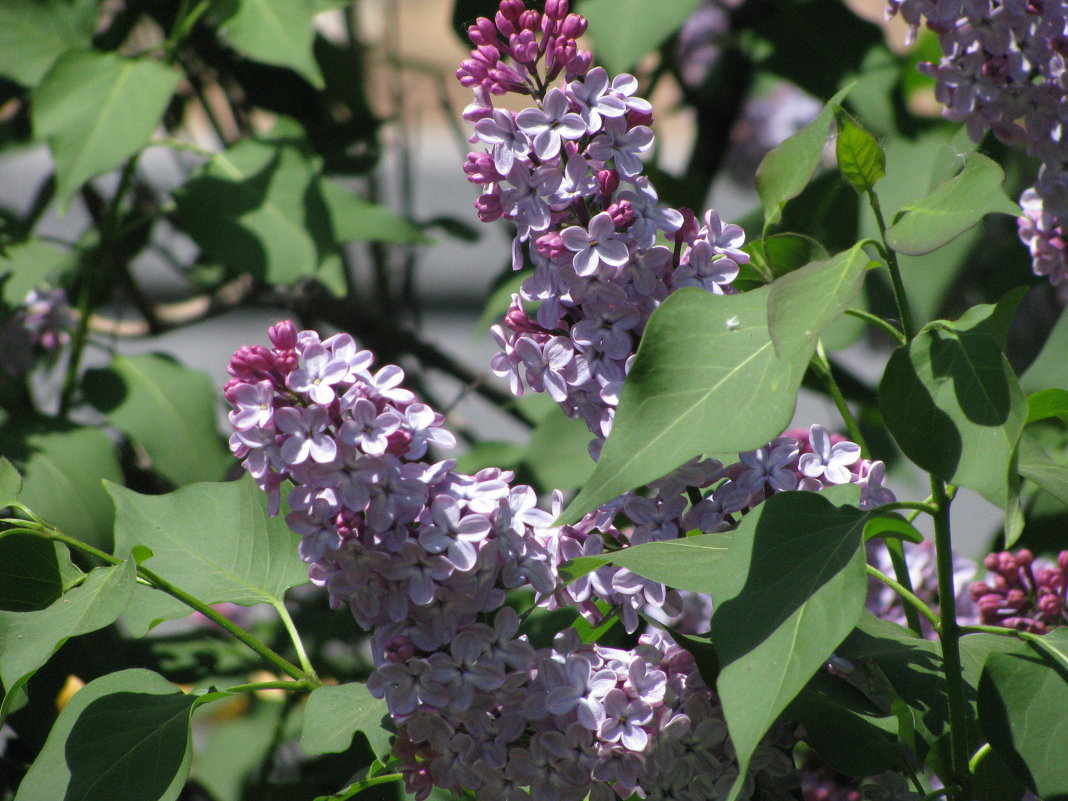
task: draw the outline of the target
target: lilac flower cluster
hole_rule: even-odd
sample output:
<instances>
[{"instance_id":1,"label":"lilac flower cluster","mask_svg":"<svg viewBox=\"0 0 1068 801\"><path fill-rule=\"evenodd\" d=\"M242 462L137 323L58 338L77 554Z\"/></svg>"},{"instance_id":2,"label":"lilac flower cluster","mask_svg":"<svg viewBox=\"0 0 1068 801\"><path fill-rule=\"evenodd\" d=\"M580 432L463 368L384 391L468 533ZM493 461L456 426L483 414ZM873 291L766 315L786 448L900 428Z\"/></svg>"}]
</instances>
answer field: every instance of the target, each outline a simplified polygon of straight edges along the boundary
<instances>
[{"instance_id":1,"label":"lilac flower cluster","mask_svg":"<svg viewBox=\"0 0 1068 801\"><path fill-rule=\"evenodd\" d=\"M1026 214L1020 219L1020 237L1031 249L1035 273L1047 276L1054 285L1062 286L1068 274L1061 229L1068 216L1068 153L1065 148L1066 92L1068 85L1068 7L1062 2L1028 2L1017 0L888 0L888 14L900 13L915 32L922 21L938 35L943 55L939 64L923 63L921 69L936 80L936 96L945 106L945 117L965 123L975 142L989 129L1006 144L1023 147L1042 162L1035 186L1020 199Z\"/></svg>"},{"instance_id":2,"label":"lilac flower cluster","mask_svg":"<svg viewBox=\"0 0 1068 801\"><path fill-rule=\"evenodd\" d=\"M637 79L625 73L611 78L601 67L590 68L589 54L572 49L572 41L586 29L585 19L569 12L566 0L547 2L544 14L524 8L520 0L505 0L493 22L482 17L468 30L475 49L457 73L462 83L474 87L476 99L463 114L475 126L472 140L486 149L470 153L464 169L470 181L483 188L476 205L481 220L488 222L504 217L516 224L512 266L522 268L529 257L534 269L515 298L503 326L491 329L501 349L491 365L495 373L508 379L515 395L527 389L548 393L572 417L582 417L596 437L607 437L621 384L651 311L675 288L695 285L716 293L725 293L749 256L740 250L745 235L737 225L725 224L713 210L700 221L659 203L656 191L643 172L642 156L653 146L651 105L636 95ZM492 96L507 92L531 96L535 104L516 113L493 106ZM474 68L488 56L495 66L487 71ZM533 319L526 313L523 302L539 304Z\"/></svg>"},{"instance_id":3,"label":"lilac flower cluster","mask_svg":"<svg viewBox=\"0 0 1068 801\"><path fill-rule=\"evenodd\" d=\"M1037 558L1027 549L1021 549L1014 554L1007 551L987 555L983 563L990 573L986 581L980 581L971 585L969 594L978 609L979 621L986 625L996 625L1039 634L1068 624L1068 551L1061 551L1055 562Z\"/></svg>"},{"instance_id":4,"label":"lilac flower cluster","mask_svg":"<svg viewBox=\"0 0 1068 801\"><path fill-rule=\"evenodd\" d=\"M471 476L456 472L454 460L427 462L428 447L449 448L455 441L441 426L444 418L401 387L403 371L389 364L373 372L373 357L344 333L324 339L282 322L269 330L273 348L245 346L233 355L225 395L233 408L231 449L280 509L282 484L289 481L287 525L302 535L300 551L314 583L327 587L333 607L348 606L359 624L370 631L375 669L367 685L373 694L385 698L399 730L397 750L409 789L421 800L435 786L484 798L607 799L639 792L651 798L700 799L722 796L737 776L721 710L699 676L692 656L661 634L645 634L632 652L581 643L572 629L558 637L552 647L536 652L519 630L520 618L505 602L508 589L532 589L546 605L583 596L583 589L564 589L556 569L582 530L586 552L595 552L593 527L611 528L604 515L565 529L550 528L554 516L538 508L532 488L512 484L513 474L490 468ZM794 768L777 732L758 752L747 781L767 798L788 798ZM636 576L610 572L584 581L606 595L657 601L657 589Z\"/></svg>"}]
</instances>

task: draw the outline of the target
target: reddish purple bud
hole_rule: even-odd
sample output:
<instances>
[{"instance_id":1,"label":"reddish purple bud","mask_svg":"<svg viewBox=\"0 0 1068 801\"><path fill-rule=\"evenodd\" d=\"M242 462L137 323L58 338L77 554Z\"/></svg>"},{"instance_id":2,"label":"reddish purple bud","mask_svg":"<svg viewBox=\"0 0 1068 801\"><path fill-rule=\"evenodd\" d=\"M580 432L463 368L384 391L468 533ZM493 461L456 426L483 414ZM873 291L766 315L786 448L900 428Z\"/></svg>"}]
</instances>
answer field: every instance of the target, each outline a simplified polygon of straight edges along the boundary
<instances>
[{"instance_id":1,"label":"reddish purple bud","mask_svg":"<svg viewBox=\"0 0 1068 801\"><path fill-rule=\"evenodd\" d=\"M387 437L387 452L394 455L403 455L408 452L410 444L413 438L411 432L403 429L399 429Z\"/></svg>"},{"instance_id":2,"label":"reddish purple bud","mask_svg":"<svg viewBox=\"0 0 1068 801\"><path fill-rule=\"evenodd\" d=\"M989 570L994 572L998 572L999 564L999 555L995 553L992 553L985 556L983 562L984 566Z\"/></svg>"},{"instance_id":3,"label":"reddish purple bud","mask_svg":"<svg viewBox=\"0 0 1068 801\"><path fill-rule=\"evenodd\" d=\"M298 364L298 357L295 350L287 350L275 354L275 365L277 369L284 377L297 368Z\"/></svg>"},{"instance_id":4,"label":"reddish purple bud","mask_svg":"<svg viewBox=\"0 0 1068 801\"><path fill-rule=\"evenodd\" d=\"M1023 608L1027 603L1027 595L1022 589L1014 588L1007 593L1005 600L1005 604L1012 609L1019 610Z\"/></svg>"},{"instance_id":5,"label":"reddish purple bud","mask_svg":"<svg viewBox=\"0 0 1068 801\"><path fill-rule=\"evenodd\" d=\"M485 17L479 17L468 29L468 35L471 42L477 46L488 45L494 45L498 42L497 31L493 21Z\"/></svg>"},{"instance_id":6,"label":"reddish purple bud","mask_svg":"<svg viewBox=\"0 0 1068 801\"><path fill-rule=\"evenodd\" d=\"M640 125L650 126L653 122L653 115L652 110L646 111L641 111L631 110L626 116L628 130Z\"/></svg>"},{"instance_id":7,"label":"reddish purple bud","mask_svg":"<svg viewBox=\"0 0 1068 801\"><path fill-rule=\"evenodd\" d=\"M568 14L561 24L560 33L565 38L574 40L579 38L586 32L588 25L587 19L577 14Z\"/></svg>"},{"instance_id":8,"label":"reddish purple bud","mask_svg":"<svg viewBox=\"0 0 1068 801\"><path fill-rule=\"evenodd\" d=\"M541 17L540 13L535 10L526 10L520 16L517 23L519 28L524 31L535 32L540 28L540 21Z\"/></svg>"},{"instance_id":9,"label":"reddish purple bud","mask_svg":"<svg viewBox=\"0 0 1068 801\"><path fill-rule=\"evenodd\" d=\"M1051 593L1041 594L1037 601L1036 607L1041 614L1048 618L1055 618L1061 615L1061 601L1055 594Z\"/></svg>"},{"instance_id":10,"label":"reddish purple bud","mask_svg":"<svg viewBox=\"0 0 1068 801\"><path fill-rule=\"evenodd\" d=\"M597 179L600 189L601 196L606 199L611 197L618 188L620 181L617 171L608 169L602 169L597 174Z\"/></svg>"},{"instance_id":11,"label":"reddish purple bud","mask_svg":"<svg viewBox=\"0 0 1068 801\"><path fill-rule=\"evenodd\" d=\"M969 589L969 594L972 600L976 601L981 597L990 594L991 590L988 584L984 582L975 582ZM786 435L790 435L788 431Z\"/></svg>"},{"instance_id":12,"label":"reddish purple bud","mask_svg":"<svg viewBox=\"0 0 1068 801\"><path fill-rule=\"evenodd\" d=\"M686 207L679 207L679 211L683 217L683 224L677 232L675 236L677 241L681 241L691 245L696 240L700 226L696 217L693 211Z\"/></svg>"},{"instance_id":13,"label":"reddish purple bud","mask_svg":"<svg viewBox=\"0 0 1068 801\"><path fill-rule=\"evenodd\" d=\"M491 154L484 152L470 152L463 167L464 172L470 182L483 185L500 181L504 178L496 171Z\"/></svg>"},{"instance_id":14,"label":"reddish purple bud","mask_svg":"<svg viewBox=\"0 0 1068 801\"><path fill-rule=\"evenodd\" d=\"M584 76L590 69L592 62L593 56L590 51L582 50L578 50L573 58L570 59L566 66L566 75L569 81Z\"/></svg>"},{"instance_id":15,"label":"reddish purple bud","mask_svg":"<svg viewBox=\"0 0 1068 801\"><path fill-rule=\"evenodd\" d=\"M247 382L239 378L230 378L223 387L223 394L226 399L232 406L236 406L235 398L233 393L237 386L243 385Z\"/></svg>"},{"instance_id":16,"label":"reddish purple bud","mask_svg":"<svg viewBox=\"0 0 1068 801\"><path fill-rule=\"evenodd\" d=\"M635 215L629 201L624 200L619 202L611 204L606 210L611 216L615 225L617 230L621 230L630 224L635 219Z\"/></svg>"},{"instance_id":17,"label":"reddish purple bud","mask_svg":"<svg viewBox=\"0 0 1068 801\"><path fill-rule=\"evenodd\" d=\"M559 233L555 232L549 232L537 238L535 245L537 252L545 258L552 259L557 259L562 258L567 255L568 250L564 245Z\"/></svg>"},{"instance_id":18,"label":"reddish purple bud","mask_svg":"<svg viewBox=\"0 0 1068 801\"><path fill-rule=\"evenodd\" d=\"M504 212L499 196L494 193L485 193L474 202L479 220L485 223L493 222L502 217Z\"/></svg>"},{"instance_id":19,"label":"reddish purple bud","mask_svg":"<svg viewBox=\"0 0 1068 801\"><path fill-rule=\"evenodd\" d=\"M520 63L531 65L537 60L539 53L539 46L535 35L532 31L524 30L516 34L512 35L509 39L509 44L514 59Z\"/></svg>"},{"instance_id":20,"label":"reddish purple bud","mask_svg":"<svg viewBox=\"0 0 1068 801\"><path fill-rule=\"evenodd\" d=\"M248 381L253 381L268 377L274 364L274 358L270 351L262 345L246 345L240 347L234 352L227 369L230 375Z\"/></svg>"},{"instance_id":21,"label":"reddish purple bud","mask_svg":"<svg viewBox=\"0 0 1068 801\"><path fill-rule=\"evenodd\" d=\"M1059 567L1063 570L1068 570L1068 551L1063 551L1059 553L1057 559L1057 563Z\"/></svg>"},{"instance_id":22,"label":"reddish purple bud","mask_svg":"<svg viewBox=\"0 0 1068 801\"><path fill-rule=\"evenodd\" d=\"M400 663L406 662L414 656L417 650L413 642L407 637L400 635L392 638L386 642L384 647L386 659L391 662Z\"/></svg>"},{"instance_id":23,"label":"reddish purple bud","mask_svg":"<svg viewBox=\"0 0 1068 801\"><path fill-rule=\"evenodd\" d=\"M545 17L551 19L559 21L565 19L568 14L569 8L568 0L546 0L544 11Z\"/></svg>"},{"instance_id":24,"label":"reddish purple bud","mask_svg":"<svg viewBox=\"0 0 1068 801\"><path fill-rule=\"evenodd\" d=\"M1020 550L1016 553L1015 558L1016 564L1020 567L1025 567L1029 566L1033 563L1034 559L1033 553L1028 549L1025 548Z\"/></svg>"},{"instance_id":25,"label":"reddish purple bud","mask_svg":"<svg viewBox=\"0 0 1068 801\"><path fill-rule=\"evenodd\" d=\"M295 325L292 320L285 320L277 323L268 329L268 337L276 349L281 350L290 350L296 348L297 344L297 333Z\"/></svg>"}]
</instances>

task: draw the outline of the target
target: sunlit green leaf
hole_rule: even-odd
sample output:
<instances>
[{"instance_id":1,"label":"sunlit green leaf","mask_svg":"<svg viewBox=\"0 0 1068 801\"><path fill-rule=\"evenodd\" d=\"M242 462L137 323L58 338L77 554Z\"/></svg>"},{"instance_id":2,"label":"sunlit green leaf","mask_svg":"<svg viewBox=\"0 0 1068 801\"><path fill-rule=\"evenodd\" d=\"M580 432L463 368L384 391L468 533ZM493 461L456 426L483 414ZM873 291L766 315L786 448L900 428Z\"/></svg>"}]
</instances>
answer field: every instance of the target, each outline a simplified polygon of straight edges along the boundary
<instances>
[{"instance_id":1,"label":"sunlit green leaf","mask_svg":"<svg viewBox=\"0 0 1068 801\"><path fill-rule=\"evenodd\" d=\"M0 256L0 284L3 301L12 306L18 305L25 300L27 294L72 260L68 252L36 239L31 239L9 247Z\"/></svg>"},{"instance_id":2,"label":"sunlit green leaf","mask_svg":"<svg viewBox=\"0 0 1068 801\"><path fill-rule=\"evenodd\" d=\"M69 50L88 47L90 42L98 9L96 3L87 0L5 0L0 5L0 74L28 87L35 86L58 58Z\"/></svg>"},{"instance_id":3,"label":"sunlit green leaf","mask_svg":"<svg viewBox=\"0 0 1068 801\"><path fill-rule=\"evenodd\" d=\"M777 233L762 239L757 239L747 242L742 249L750 255L752 265L771 278L777 278L802 267L810 263L827 259L829 254L819 241L805 235L793 233Z\"/></svg>"},{"instance_id":4,"label":"sunlit green leaf","mask_svg":"<svg viewBox=\"0 0 1068 801\"><path fill-rule=\"evenodd\" d=\"M317 687L310 696L304 714L304 722L300 742L305 752L312 755L324 753L339 753L348 749L356 732L361 732L365 736L374 754L383 760L390 752L391 732L383 726L390 721L387 705L384 700L374 698L363 683L349 683L342 685Z\"/></svg>"},{"instance_id":5,"label":"sunlit green leaf","mask_svg":"<svg viewBox=\"0 0 1068 801\"><path fill-rule=\"evenodd\" d=\"M943 480L974 489L995 504L1003 507L1011 485L1010 464L1026 418L1026 399L1009 364L985 322L994 315L995 306L983 306L958 323L935 322L925 327L909 346L902 346L891 357L879 387L880 408L888 429L908 457Z\"/></svg>"},{"instance_id":6,"label":"sunlit green leaf","mask_svg":"<svg viewBox=\"0 0 1068 801\"><path fill-rule=\"evenodd\" d=\"M22 478L17 470L6 457L0 456L0 511L18 499L22 489Z\"/></svg>"},{"instance_id":7,"label":"sunlit green leaf","mask_svg":"<svg viewBox=\"0 0 1068 801\"><path fill-rule=\"evenodd\" d=\"M98 678L84 686L63 709L43 748L19 788L15 801L94 801L98 799L122 799L126 801L175 801L182 791L192 758L190 716L196 701L156 673L141 669L128 669Z\"/></svg>"},{"instance_id":8,"label":"sunlit green leaf","mask_svg":"<svg viewBox=\"0 0 1068 801\"><path fill-rule=\"evenodd\" d=\"M883 538L894 537L911 543L918 544L924 541L923 535L910 523L896 513L880 513L870 515L864 526L864 537L865 541L878 537Z\"/></svg>"},{"instance_id":9,"label":"sunlit green leaf","mask_svg":"<svg viewBox=\"0 0 1068 801\"><path fill-rule=\"evenodd\" d=\"M654 50L681 25L700 4L700 0L673 0L668 4L653 4L643 0L583 0L576 9L590 21L589 34L593 40L599 62L613 75L631 70L642 57Z\"/></svg>"},{"instance_id":10,"label":"sunlit green leaf","mask_svg":"<svg viewBox=\"0 0 1068 801\"><path fill-rule=\"evenodd\" d=\"M424 244L431 241L414 223L384 206L366 201L354 192L331 180L323 180L320 185L322 196L328 210L336 239L340 242L357 242L362 241L404 244Z\"/></svg>"},{"instance_id":11,"label":"sunlit green leaf","mask_svg":"<svg viewBox=\"0 0 1068 801\"><path fill-rule=\"evenodd\" d=\"M216 390L209 374L188 368L162 355L146 354L129 357L115 356L109 369L89 370L84 380L84 388L90 402L106 415L111 423L143 448L151 460L152 467L176 486L197 482L222 479L234 462L216 428Z\"/></svg>"},{"instance_id":12,"label":"sunlit green leaf","mask_svg":"<svg viewBox=\"0 0 1068 801\"><path fill-rule=\"evenodd\" d=\"M1022 375L1019 381L1027 393L1034 393L1050 387L1068 388L1068 360L1063 355L1068 352L1068 310L1060 315L1039 355Z\"/></svg>"},{"instance_id":13,"label":"sunlit green leaf","mask_svg":"<svg viewBox=\"0 0 1068 801\"><path fill-rule=\"evenodd\" d=\"M561 518L570 522L602 503L659 477L701 453L731 453L756 447L776 436L789 424L799 386L815 342L785 337L791 348L777 354L768 331L767 310L770 286L742 294L719 296L691 287L672 294L652 315L623 388L611 436L607 439L594 474Z\"/></svg>"},{"instance_id":14,"label":"sunlit green leaf","mask_svg":"<svg viewBox=\"0 0 1068 801\"><path fill-rule=\"evenodd\" d=\"M116 554L127 555L136 544L149 547L153 554L143 565L208 604L227 602L248 605L259 603L280 604L287 589L307 581L307 571L296 550L299 536L290 531L281 518L267 518L265 497L248 477L237 482L192 484L167 495L146 496L110 483L107 488L116 506ZM143 592L124 618L134 633L143 633L153 622L190 613L174 606L173 600L157 591Z\"/></svg>"},{"instance_id":15,"label":"sunlit green leaf","mask_svg":"<svg viewBox=\"0 0 1068 801\"><path fill-rule=\"evenodd\" d=\"M304 277L312 277L320 260L315 233L329 239L329 216L314 188L317 165L294 122L282 120L268 136L245 140L216 156L174 194L179 213L189 234L208 256L242 272L249 272L271 283L290 284Z\"/></svg>"},{"instance_id":16,"label":"sunlit green leaf","mask_svg":"<svg viewBox=\"0 0 1068 801\"><path fill-rule=\"evenodd\" d=\"M861 538L865 514L852 506L837 507L822 493L782 493L771 497L743 518L724 559L723 579L712 593L714 604L711 638L721 665L717 688L739 763L740 777L744 777L751 755L768 728L811 678L839 643L852 631L864 608L867 584ZM859 491L851 486L833 497L859 502ZM735 798L742 784L740 778L730 795Z\"/></svg>"},{"instance_id":17,"label":"sunlit green leaf","mask_svg":"<svg viewBox=\"0 0 1068 801\"><path fill-rule=\"evenodd\" d=\"M46 418L10 419L0 430L5 453L21 470L24 484L18 500L43 519L70 535L105 550L110 550L113 518L111 504L103 488L102 480L119 482L123 478L113 444L106 433L97 427L64 426Z\"/></svg>"},{"instance_id":18,"label":"sunlit green leaf","mask_svg":"<svg viewBox=\"0 0 1068 801\"><path fill-rule=\"evenodd\" d=\"M921 255L935 250L976 225L986 214L998 212L1017 216L1020 212L1019 206L1010 200L1002 187L1004 173L998 164L980 153L970 153L965 158L961 172L936 188L925 198L910 204L900 210L886 234L887 243L896 251L911 255Z\"/></svg>"},{"instance_id":19,"label":"sunlit green leaf","mask_svg":"<svg viewBox=\"0 0 1068 801\"><path fill-rule=\"evenodd\" d=\"M550 490L555 489L568 490L580 487L593 473L595 465L587 449L592 436L583 420L568 419L557 407L544 416L532 432L530 440L519 459L531 472L542 487Z\"/></svg>"},{"instance_id":20,"label":"sunlit green leaf","mask_svg":"<svg viewBox=\"0 0 1068 801\"><path fill-rule=\"evenodd\" d=\"M151 58L125 58L115 53L105 53L93 50L72 50L59 57L33 93L33 122L36 136L47 140L55 161L58 201L63 208L84 182L114 168L146 144L154 132L180 78L178 72Z\"/></svg>"},{"instance_id":21,"label":"sunlit green leaf","mask_svg":"<svg viewBox=\"0 0 1068 801\"><path fill-rule=\"evenodd\" d=\"M756 172L756 184L765 214L765 228L779 222L786 202L800 193L808 183L820 162L833 118L832 104L839 104L848 93L848 88L836 94L815 119L799 131L788 138L765 156Z\"/></svg>"},{"instance_id":22,"label":"sunlit green leaf","mask_svg":"<svg viewBox=\"0 0 1068 801\"><path fill-rule=\"evenodd\" d=\"M1031 394L1028 398L1028 407L1027 424L1050 418L1058 418L1068 423L1068 390L1057 388L1049 388Z\"/></svg>"},{"instance_id":23,"label":"sunlit green leaf","mask_svg":"<svg viewBox=\"0 0 1068 801\"><path fill-rule=\"evenodd\" d=\"M839 107L834 111L837 128L836 153L838 165L842 174L858 193L864 194L872 190L877 182L885 175L885 155L874 137Z\"/></svg>"},{"instance_id":24,"label":"sunlit green leaf","mask_svg":"<svg viewBox=\"0 0 1068 801\"><path fill-rule=\"evenodd\" d=\"M312 47L315 34L313 19L318 10L315 0L212 0L212 15L219 21L222 34L240 53L256 61L293 69L307 79L315 88L322 89L324 85L322 74L314 58Z\"/></svg>"},{"instance_id":25,"label":"sunlit green leaf","mask_svg":"<svg viewBox=\"0 0 1068 801\"><path fill-rule=\"evenodd\" d=\"M1020 440L1019 447L1018 468L1020 475L1030 480L1068 507L1068 465L1059 463L1053 460L1038 441L1025 431Z\"/></svg>"}]
</instances>

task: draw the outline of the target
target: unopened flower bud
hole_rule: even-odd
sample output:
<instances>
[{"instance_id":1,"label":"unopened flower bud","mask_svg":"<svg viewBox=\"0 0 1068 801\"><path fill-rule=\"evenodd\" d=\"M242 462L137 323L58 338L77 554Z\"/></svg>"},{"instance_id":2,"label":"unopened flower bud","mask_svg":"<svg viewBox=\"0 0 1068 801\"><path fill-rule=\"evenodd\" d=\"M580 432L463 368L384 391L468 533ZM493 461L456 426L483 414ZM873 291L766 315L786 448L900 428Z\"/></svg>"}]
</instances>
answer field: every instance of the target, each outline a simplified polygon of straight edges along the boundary
<instances>
[{"instance_id":1,"label":"unopened flower bud","mask_svg":"<svg viewBox=\"0 0 1068 801\"><path fill-rule=\"evenodd\" d=\"M604 169L597 172L597 179L600 189L601 197L610 199L618 188L620 181L618 173L616 171L608 169Z\"/></svg>"},{"instance_id":2,"label":"unopened flower bud","mask_svg":"<svg viewBox=\"0 0 1068 801\"><path fill-rule=\"evenodd\" d=\"M268 329L268 336L274 347L280 350L291 350L297 346L297 332L294 323L290 320L285 320L277 323Z\"/></svg>"},{"instance_id":3,"label":"unopened flower bud","mask_svg":"<svg viewBox=\"0 0 1068 801\"><path fill-rule=\"evenodd\" d=\"M560 34L568 39L575 40L582 36L586 31L588 24L585 18L577 14L568 14L562 23L560 30Z\"/></svg>"}]
</instances>

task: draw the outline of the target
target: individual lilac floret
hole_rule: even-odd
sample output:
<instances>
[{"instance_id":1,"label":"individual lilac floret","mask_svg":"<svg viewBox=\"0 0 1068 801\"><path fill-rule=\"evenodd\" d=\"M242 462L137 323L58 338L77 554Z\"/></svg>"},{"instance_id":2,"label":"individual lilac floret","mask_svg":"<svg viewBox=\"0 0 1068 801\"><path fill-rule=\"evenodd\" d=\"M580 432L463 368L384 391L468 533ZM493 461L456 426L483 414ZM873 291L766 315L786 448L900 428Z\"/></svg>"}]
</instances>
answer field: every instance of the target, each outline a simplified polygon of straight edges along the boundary
<instances>
[{"instance_id":1,"label":"individual lilac floret","mask_svg":"<svg viewBox=\"0 0 1068 801\"><path fill-rule=\"evenodd\" d=\"M534 154L543 161L553 159L559 154L564 140L578 140L586 133L586 124L578 114L570 111L567 98L560 88L552 88L544 97L541 108L527 108L517 114L515 121L518 128L532 138Z\"/></svg>"},{"instance_id":2,"label":"individual lilac floret","mask_svg":"<svg viewBox=\"0 0 1068 801\"><path fill-rule=\"evenodd\" d=\"M849 483L853 477L849 467L857 462L860 457L860 447L852 442L844 441L832 444L830 435L824 427L814 424L810 431L810 445L813 451L800 455L798 468L805 477L818 479L823 478L833 484L842 484Z\"/></svg>"}]
</instances>

